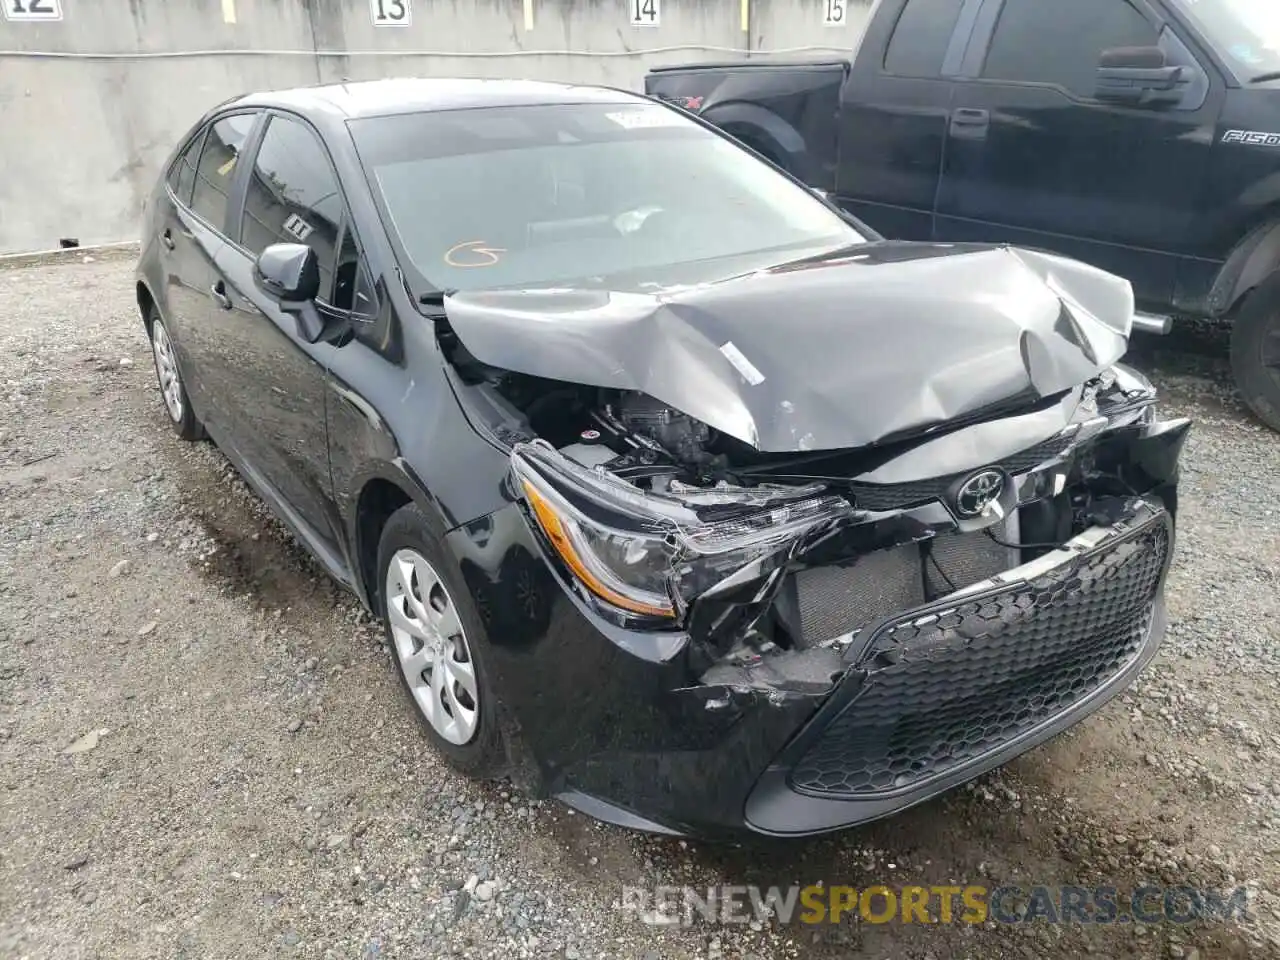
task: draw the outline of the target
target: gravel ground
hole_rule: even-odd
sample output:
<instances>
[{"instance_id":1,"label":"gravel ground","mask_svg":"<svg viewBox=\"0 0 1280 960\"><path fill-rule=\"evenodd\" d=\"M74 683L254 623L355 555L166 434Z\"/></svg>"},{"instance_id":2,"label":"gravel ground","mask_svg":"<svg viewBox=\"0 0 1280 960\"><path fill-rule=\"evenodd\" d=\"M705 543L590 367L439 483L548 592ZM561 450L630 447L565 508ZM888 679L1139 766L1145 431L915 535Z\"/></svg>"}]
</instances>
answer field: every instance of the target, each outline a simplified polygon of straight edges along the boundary
<instances>
[{"instance_id":1,"label":"gravel ground","mask_svg":"<svg viewBox=\"0 0 1280 960\"><path fill-rule=\"evenodd\" d=\"M1160 658L1129 693L1077 728L970 787L871 827L816 841L732 848L650 838L595 824L558 806L459 778L437 761L414 724L375 628L279 528L213 446L179 444L166 427L133 298L129 254L0 266L0 908L0 957L551 957L584 958L840 957L983 958L1280 956L1280 439L1248 418L1225 384L1221 331L1193 331L1137 357L1165 389L1167 407L1197 420L1186 458L1178 559L1171 580L1171 635ZM619 904L624 885L841 883L1134 884L1144 881L1249 887L1250 919L1190 926L906 925L655 925Z\"/></svg>"}]
</instances>

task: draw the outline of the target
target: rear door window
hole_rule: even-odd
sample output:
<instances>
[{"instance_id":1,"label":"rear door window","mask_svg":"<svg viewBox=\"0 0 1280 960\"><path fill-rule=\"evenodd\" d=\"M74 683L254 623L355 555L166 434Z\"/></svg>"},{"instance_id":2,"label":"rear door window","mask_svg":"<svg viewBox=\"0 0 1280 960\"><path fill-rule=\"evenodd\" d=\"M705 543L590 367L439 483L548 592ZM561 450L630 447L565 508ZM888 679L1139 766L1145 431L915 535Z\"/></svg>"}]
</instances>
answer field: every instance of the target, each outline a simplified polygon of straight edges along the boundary
<instances>
[{"instance_id":1,"label":"rear door window","mask_svg":"<svg viewBox=\"0 0 1280 960\"><path fill-rule=\"evenodd\" d=\"M213 124L205 140L196 171L191 209L219 231L224 228L231 189L238 159L255 121L257 114L238 114L220 119Z\"/></svg>"},{"instance_id":2,"label":"rear door window","mask_svg":"<svg viewBox=\"0 0 1280 960\"><path fill-rule=\"evenodd\" d=\"M940 76L944 58L957 24L965 0L909 0L899 18L888 46L884 64L885 71L896 76L928 78Z\"/></svg>"}]
</instances>

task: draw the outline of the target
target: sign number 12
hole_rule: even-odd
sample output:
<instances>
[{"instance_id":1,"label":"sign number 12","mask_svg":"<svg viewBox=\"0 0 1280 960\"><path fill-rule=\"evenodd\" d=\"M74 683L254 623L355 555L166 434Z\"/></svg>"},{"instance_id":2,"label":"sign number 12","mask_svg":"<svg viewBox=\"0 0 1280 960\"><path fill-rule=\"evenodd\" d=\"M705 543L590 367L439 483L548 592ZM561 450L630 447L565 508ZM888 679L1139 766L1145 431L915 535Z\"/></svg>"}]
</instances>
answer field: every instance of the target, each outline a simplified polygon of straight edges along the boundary
<instances>
[{"instance_id":1,"label":"sign number 12","mask_svg":"<svg viewBox=\"0 0 1280 960\"><path fill-rule=\"evenodd\" d=\"M6 19L15 21L28 20L62 20L61 0L3 0Z\"/></svg>"}]
</instances>

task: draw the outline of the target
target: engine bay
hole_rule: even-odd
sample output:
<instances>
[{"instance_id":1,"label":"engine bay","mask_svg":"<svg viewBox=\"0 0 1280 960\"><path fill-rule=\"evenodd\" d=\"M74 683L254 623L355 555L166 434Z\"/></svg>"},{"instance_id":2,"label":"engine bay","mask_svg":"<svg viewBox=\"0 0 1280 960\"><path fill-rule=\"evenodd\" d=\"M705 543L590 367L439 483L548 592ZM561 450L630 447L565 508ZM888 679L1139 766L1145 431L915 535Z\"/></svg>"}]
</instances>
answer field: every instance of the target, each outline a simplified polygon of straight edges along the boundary
<instances>
[{"instance_id":1,"label":"engine bay","mask_svg":"<svg viewBox=\"0 0 1280 960\"><path fill-rule=\"evenodd\" d=\"M1120 367L1064 395L1006 403L987 415L865 449L766 454L644 393L551 380L479 364L446 327L440 337L470 415L512 450L522 478L568 495L556 508L589 527L596 513L574 513L575 491L622 508L616 523L590 535L610 573L630 578L639 607L617 610L620 595L607 586L584 587L584 596L622 624L681 623L695 641L692 653L703 668L771 662L789 652L832 650L859 629L887 616L944 598L1046 555L1091 528L1108 527L1133 511L1136 498L1170 484L1160 464L1146 463L1152 454L1180 447L1182 428L1162 438L1153 415L1154 389ZM1012 459L994 460L1006 484L997 510L966 519L955 514L957 485L979 468L969 447L972 433L951 444L946 438L969 427L1005 429L1017 418L1040 415L1061 434L1046 444L1041 433ZM648 532L623 543L632 508L648 513ZM739 537L731 552L705 552L696 539L723 536ZM962 448L961 469L948 475L935 451ZM877 479L907 463L894 480Z\"/></svg>"}]
</instances>

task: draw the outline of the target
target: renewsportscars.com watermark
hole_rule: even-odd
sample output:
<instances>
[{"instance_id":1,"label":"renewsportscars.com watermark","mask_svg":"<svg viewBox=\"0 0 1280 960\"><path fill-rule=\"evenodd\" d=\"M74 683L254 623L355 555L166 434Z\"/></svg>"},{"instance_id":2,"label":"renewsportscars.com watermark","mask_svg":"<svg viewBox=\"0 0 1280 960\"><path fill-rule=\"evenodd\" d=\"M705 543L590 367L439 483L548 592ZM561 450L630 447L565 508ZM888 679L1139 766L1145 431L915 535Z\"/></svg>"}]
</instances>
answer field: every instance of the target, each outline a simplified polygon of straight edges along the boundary
<instances>
[{"instance_id":1,"label":"renewsportscars.com watermark","mask_svg":"<svg viewBox=\"0 0 1280 960\"><path fill-rule=\"evenodd\" d=\"M1202 921L1251 920L1249 888L1242 886L1227 890L1190 887L1145 885L1129 889L1106 886L871 885L864 887L815 884L806 886L768 887L726 885L707 888L669 886L624 888L618 906L646 924L691 926L696 923L750 924L836 924L856 919L869 923L963 924L1044 922L1054 924L1192 923Z\"/></svg>"}]
</instances>

